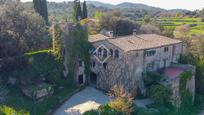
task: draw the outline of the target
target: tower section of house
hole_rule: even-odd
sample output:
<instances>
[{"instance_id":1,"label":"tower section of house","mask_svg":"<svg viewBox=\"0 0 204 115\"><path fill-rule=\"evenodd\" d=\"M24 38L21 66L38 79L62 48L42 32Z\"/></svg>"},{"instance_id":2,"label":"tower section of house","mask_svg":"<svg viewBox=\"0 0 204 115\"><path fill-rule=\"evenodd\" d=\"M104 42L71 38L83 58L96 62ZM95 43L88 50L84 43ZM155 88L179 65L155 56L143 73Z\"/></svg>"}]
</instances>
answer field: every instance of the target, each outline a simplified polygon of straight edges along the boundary
<instances>
[{"instance_id":1,"label":"tower section of house","mask_svg":"<svg viewBox=\"0 0 204 115\"><path fill-rule=\"evenodd\" d=\"M157 71L164 68L169 67L172 63L177 63L179 58L182 51L182 43L181 41L162 36L154 34L149 34L135 35L116 37L108 37L101 34L93 35L89 36L89 42L91 42L93 46L92 50L91 61L91 68L92 72L89 77L89 83L96 86L96 87L101 89L108 90L116 85L122 86L133 95L136 95L138 91L145 95L146 90L143 81L143 75L148 71Z\"/></svg>"}]
</instances>

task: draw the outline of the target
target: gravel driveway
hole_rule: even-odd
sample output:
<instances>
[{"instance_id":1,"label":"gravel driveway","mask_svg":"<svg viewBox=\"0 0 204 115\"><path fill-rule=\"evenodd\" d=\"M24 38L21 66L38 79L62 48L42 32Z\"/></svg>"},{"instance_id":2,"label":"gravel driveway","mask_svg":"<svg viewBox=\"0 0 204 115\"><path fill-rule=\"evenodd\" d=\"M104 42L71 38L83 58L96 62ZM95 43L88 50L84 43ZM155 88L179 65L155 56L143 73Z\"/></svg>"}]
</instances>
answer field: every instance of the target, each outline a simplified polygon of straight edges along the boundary
<instances>
[{"instance_id":1,"label":"gravel driveway","mask_svg":"<svg viewBox=\"0 0 204 115\"><path fill-rule=\"evenodd\" d=\"M109 101L109 97L102 92L94 88L90 87L86 87L85 89L74 95L68 100L59 108L55 111L54 115L80 115L87 111L88 110L97 109L100 105L104 105L105 104Z\"/></svg>"}]
</instances>

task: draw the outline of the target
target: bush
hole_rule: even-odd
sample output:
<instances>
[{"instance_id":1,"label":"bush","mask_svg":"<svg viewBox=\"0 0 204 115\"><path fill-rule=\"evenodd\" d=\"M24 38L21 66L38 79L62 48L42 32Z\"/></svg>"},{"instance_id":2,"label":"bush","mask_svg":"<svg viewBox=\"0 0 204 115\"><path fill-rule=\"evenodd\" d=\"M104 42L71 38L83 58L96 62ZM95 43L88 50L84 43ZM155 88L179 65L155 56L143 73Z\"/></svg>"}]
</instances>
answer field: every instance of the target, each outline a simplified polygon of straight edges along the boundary
<instances>
[{"instance_id":1,"label":"bush","mask_svg":"<svg viewBox=\"0 0 204 115\"><path fill-rule=\"evenodd\" d=\"M152 72L147 72L146 75L144 82L146 86L150 86L154 84L156 84L163 78L165 78L163 76L158 73Z\"/></svg>"},{"instance_id":2,"label":"bush","mask_svg":"<svg viewBox=\"0 0 204 115\"><path fill-rule=\"evenodd\" d=\"M150 89L150 97L156 101L156 103L161 104L163 104L169 101L169 94L170 96L169 92L167 88L161 85L152 85Z\"/></svg>"},{"instance_id":3,"label":"bush","mask_svg":"<svg viewBox=\"0 0 204 115\"><path fill-rule=\"evenodd\" d=\"M106 106L101 106L99 107L99 111L101 114L102 115L123 115L123 112L120 110L113 108L112 108L108 105L104 105Z\"/></svg>"},{"instance_id":4,"label":"bush","mask_svg":"<svg viewBox=\"0 0 204 115\"><path fill-rule=\"evenodd\" d=\"M134 112L135 110L135 106L133 100L133 98L129 95L131 94L128 94L124 88L125 87L119 86L121 87L115 86L111 89L110 95L112 95L115 99L109 102L108 106L113 109L118 111L122 111L124 113L129 115L130 114Z\"/></svg>"},{"instance_id":5,"label":"bush","mask_svg":"<svg viewBox=\"0 0 204 115\"><path fill-rule=\"evenodd\" d=\"M138 111L137 115L161 115L159 111L155 109L151 109L153 108L149 109L142 109L139 111Z\"/></svg>"},{"instance_id":6,"label":"bush","mask_svg":"<svg viewBox=\"0 0 204 115\"><path fill-rule=\"evenodd\" d=\"M20 110L18 111L10 107L6 106L0 106L0 115L31 115L29 113L24 110Z\"/></svg>"},{"instance_id":7,"label":"bush","mask_svg":"<svg viewBox=\"0 0 204 115\"><path fill-rule=\"evenodd\" d=\"M98 115L98 111L96 110L91 110L86 112L82 115Z\"/></svg>"}]
</instances>

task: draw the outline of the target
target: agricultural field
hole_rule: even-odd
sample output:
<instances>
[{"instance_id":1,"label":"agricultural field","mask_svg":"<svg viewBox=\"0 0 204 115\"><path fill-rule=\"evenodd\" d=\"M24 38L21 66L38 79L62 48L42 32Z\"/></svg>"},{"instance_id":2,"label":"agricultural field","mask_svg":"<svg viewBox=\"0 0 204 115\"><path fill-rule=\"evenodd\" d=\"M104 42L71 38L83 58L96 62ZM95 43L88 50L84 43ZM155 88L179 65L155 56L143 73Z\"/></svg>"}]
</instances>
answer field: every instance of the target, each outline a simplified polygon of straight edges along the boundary
<instances>
[{"instance_id":1,"label":"agricultural field","mask_svg":"<svg viewBox=\"0 0 204 115\"><path fill-rule=\"evenodd\" d=\"M157 18L156 20L157 24L158 22L162 31L165 30L173 30L177 27L182 25L189 24L191 29L190 30L189 35L198 34L204 34L204 22L199 21L202 19L198 18ZM137 19L136 22L137 23L141 24L144 23L143 19ZM156 19L152 19L150 20L154 20Z\"/></svg>"},{"instance_id":2,"label":"agricultural field","mask_svg":"<svg viewBox=\"0 0 204 115\"><path fill-rule=\"evenodd\" d=\"M162 29L175 28L178 26L186 24L189 24L191 28L190 31L189 35L190 34L204 34L204 22L202 22L201 23L200 18L161 18L157 19L157 20L159 24L160 24Z\"/></svg>"}]
</instances>

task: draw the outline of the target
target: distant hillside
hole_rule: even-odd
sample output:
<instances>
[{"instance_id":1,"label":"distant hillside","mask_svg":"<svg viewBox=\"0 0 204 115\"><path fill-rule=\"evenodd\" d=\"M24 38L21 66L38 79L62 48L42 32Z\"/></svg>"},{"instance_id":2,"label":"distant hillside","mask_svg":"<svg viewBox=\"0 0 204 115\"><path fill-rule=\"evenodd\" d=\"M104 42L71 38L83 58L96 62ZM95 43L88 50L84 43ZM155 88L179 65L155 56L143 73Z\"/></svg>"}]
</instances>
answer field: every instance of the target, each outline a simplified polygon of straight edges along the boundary
<instances>
[{"instance_id":1,"label":"distant hillside","mask_svg":"<svg viewBox=\"0 0 204 115\"><path fill-rule=\"evenodd\" d=\"M108 4L96 1L87 1L87 4L91 5L89 4L96 6L96 7L100 7L113 8L115 6L111 4Z\"/></svg>"},{"instance_id":2,"label":"distant hillside","mask_svg":"<svg viewBox=\"0 0 204 115\"><path fill-rule=\"evenodd\" d=\"M176 9L170 10L166 10L161 8L149 6L144 4L139 4L126 2L116 5L109 4L96 1L87 1L88 11L89 17L92 17L95 12L99 10L103 12L105 12L117 9L118 11L119 9L121 13L124 18L127 18L132 20L136 20L137 18L141 18L145 16L146 15L156 16L160 16L165 14L165 16L168 15L173 15L179 12L185 14L185 13L190 11L186 10ZM57 18L57 20L67 19L67 17L70 18L71 16L73 4L73 2L64 2L58 3L52 2L48 2L48 11L51 18L53 17ZM30 3L32 2L28 2L24 4L26 4L29 6L33 5Z\"/></svg>"}]
</instances>

